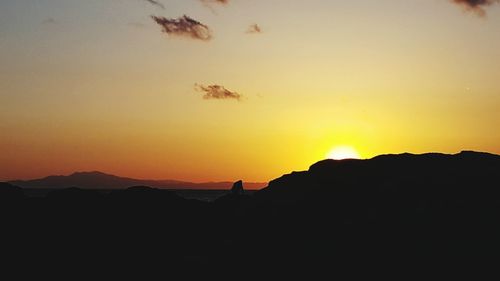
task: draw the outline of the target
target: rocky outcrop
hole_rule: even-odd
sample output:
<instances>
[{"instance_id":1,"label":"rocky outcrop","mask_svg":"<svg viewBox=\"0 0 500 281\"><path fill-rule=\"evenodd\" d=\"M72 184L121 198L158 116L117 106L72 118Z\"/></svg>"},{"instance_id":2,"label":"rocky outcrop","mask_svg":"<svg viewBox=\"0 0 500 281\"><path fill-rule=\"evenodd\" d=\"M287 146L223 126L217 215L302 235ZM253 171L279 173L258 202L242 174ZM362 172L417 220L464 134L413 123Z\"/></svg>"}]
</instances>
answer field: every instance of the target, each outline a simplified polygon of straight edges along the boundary
<instances>
[{"instance_id":1,"label":"rocky outcrop","mask_svg":"<svg viewBox=\"0 0 500 281\"><path fill-rule=\"evenodd\" d=\"M231 193L234 195L243 195L244 193L243 183L242 180L238 180L240 181L235 182L232 187L231 189Z\"/></svg>"}]
</instances>

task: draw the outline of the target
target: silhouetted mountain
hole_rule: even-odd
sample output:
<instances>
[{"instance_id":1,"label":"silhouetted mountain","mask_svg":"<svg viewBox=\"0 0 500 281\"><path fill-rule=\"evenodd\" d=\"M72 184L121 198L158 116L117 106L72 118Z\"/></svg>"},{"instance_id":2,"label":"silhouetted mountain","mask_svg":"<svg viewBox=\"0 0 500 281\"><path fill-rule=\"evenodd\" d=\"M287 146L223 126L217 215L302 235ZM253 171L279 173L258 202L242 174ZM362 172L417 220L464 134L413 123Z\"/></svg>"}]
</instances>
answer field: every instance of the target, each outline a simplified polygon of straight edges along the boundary
<instances>
[{"instance_id":1,"label":"silhouetted mountain","mask_svg":"<svg viewBox=\"0 0 500 281\"><path fill-rule=\"evenodd\" d=\"M467 196L477 194L483 196L488 193L495 197L500 195L500 155L468 151L463 151L454 155L432 153L416 155L407 153L396 155L382 155L366 160L349 159L343 160L323 160L312 165L308 171L294 172L271 181L267 187L257 192L255 196L262 199L285 203L291 203L322 198L339 198L343 196L353 196L358 200L363 197L369 197L371 202L375 201L375 196L409 196L413 198L420 196L432 198L438 196Z\"/></svg>"},{"instance_id":2,"label":"silhouetted mountain","mask_svg":"<svg viewBox=\"0 0 500 281\"><path fill-rule=\"evenodd\" d=\"M367 160L325 160L312 165L308 171L296 172L283 176L270 182L269 186L255 193L255 207L252 211L259 222L245 229L264 229L273 237L263 242L263 246L283 253L275 254L291 265L297 259L307 263L301 256L316 257L310 260L315 264L334 264L352 271L370 265L374 269L392 273L397 267L412 269L406 272L431 268L439 264L439 269L457 272L457 265L488 264L498 256L500 247L500 155L464 151L454 155L433 153L418 155L409 154L383 155ZM303 249L293 253L286 245L294 245L294 249Z\"/></svg>"},{"instance_id":3,"label":"silhouetted mountain","mask_svg":"<svg viewBox=\"0 0 500 281\"><path fill-rule=\"evenodd\" d=\"M232 193L227 186L227 194L211 203L185 199L168 190L141 186L105 193L78 188L55 190L43 198L25 197L21 189L6 183L0 183L0 214L2 222L3 253L9 261L30 267L41 264L43 268L71 268L74 273L94 272L106 268L113 275L131 270L171 277L174 269L184 274L201 273L206 280L210 273L237 271L239 275L259 271L292 274L301 269L307 270L307 277L321 269L332 278L346 272L351 276L386 276L397 271L399 279L426 278L437 269L446 273L446 277L459 274L473 263L496 270L500 239L500 155L465 151L454 155L436 153L416 155L411 154L383 155L366 160L323 160L312 165L309 170L285 175L270 182L269 186L251 195L244 195L242 182L234 182ZM100 173L91 173L92 178L97 178L113 187L122 180L129 186L130 179L118 178ZM87 172L71 175L87 185ZM59 185L60 177L49 177L53 187Z\"/></svg>"},{"instance_id":4,"label":"silhouetted mountain","mask_svg":"<svg viewBox=\"0 0 500 281\"><path fill-rule=\"evenodd\" d=\"M56 189L72 187L76 187L86 189L123 189L132 186L148 186L157 188L174 189L227 189L232 186L232 182L216 182L196 183L173 180L150 180L136 179L111 175L96 171L92 172L77 172L67 176L49 176L44 178L31 180L21 180L11 181L12 184L25 188L35 188ZM266 183L245 183L248 189L258 189L266 186Z\"/></svg>"}]
</instances>

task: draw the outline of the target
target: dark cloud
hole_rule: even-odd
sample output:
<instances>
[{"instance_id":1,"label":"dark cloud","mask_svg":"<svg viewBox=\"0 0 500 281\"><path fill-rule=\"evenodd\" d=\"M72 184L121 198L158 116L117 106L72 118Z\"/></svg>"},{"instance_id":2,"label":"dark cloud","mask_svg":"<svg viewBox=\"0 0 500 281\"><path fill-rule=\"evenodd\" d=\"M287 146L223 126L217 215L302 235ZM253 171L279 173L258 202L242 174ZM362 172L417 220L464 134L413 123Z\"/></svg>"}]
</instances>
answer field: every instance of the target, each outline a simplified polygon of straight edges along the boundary
<instances>
[{"instance_id":1,"label":"dark cloud","mask_svg":"<svg viewBox=\"0 0 500 281\"><path fill-rule=\"evenodd\" d=\"M158 7L162 9L165 9L165 6L161 3L159 1L153 0L145 0L143 1L149 2L149 3Z\"/></svg>"},{"instance_id":2,"label":"dark cloud","mask_svg":"<svg viewBox=\"0 0 500 281\"><path fill-rule=\"evenodd\" d=\"M220 85L215 85L217 84L205 86L197 84L195 84L195 89L198 91L204 93L203 98L206 99L232 99L241 100L242 96L238 93L233 91L231 91Z\"/></svg>"},{"instance_id":3,"label":"dark cloud","mask_svg":"<svg viewBox=\"0 0 500 281\"><path fill-rule=\"evenodd\" d=\"M474 12L480 16L484 16L486 13L484 9L486 7L492 5L496 3L500 3L500 0L451 0L452 2L461 6L465 9L469 11L473 11Z\"/></svg>"},{"instance_id":4,"label":"dark cloud","mask_svg":"<svg viewBox=\"0 0 500 281\"><path fill-rule=\"evenodd\" d=\"M176 19L168 19L164 17L151 16L156 23L162 27L162 31L168 35L188 37L193 39L197 39L205 41L211 40L212 36L210 29L205 25L185 15L181 17Z\"/></svg>"},{"instance_id":5,"label":"dark cloud","mask_svg":"<svg viewBox=\"0 0 500 281\"><path fill-rule=\"evenodd\" d=\"M262 33L262 31L261 27L257 24L253 24L249 26L246 32L246 33L253 34L258 33Z\"/></svg>"}]
</instances>

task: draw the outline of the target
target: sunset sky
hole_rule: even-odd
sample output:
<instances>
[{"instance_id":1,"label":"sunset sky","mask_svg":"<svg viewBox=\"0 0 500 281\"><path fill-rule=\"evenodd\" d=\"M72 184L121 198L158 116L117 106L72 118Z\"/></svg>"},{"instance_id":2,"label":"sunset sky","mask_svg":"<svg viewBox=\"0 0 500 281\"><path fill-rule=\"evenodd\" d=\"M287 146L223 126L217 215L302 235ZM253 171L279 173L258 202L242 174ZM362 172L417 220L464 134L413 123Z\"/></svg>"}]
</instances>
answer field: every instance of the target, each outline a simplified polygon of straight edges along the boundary
<instances>
[{"instance_id":1,"label":"sunset sky","mask_svg":"<svg viewBox=\"0 0 500 281\"><path fill-rule=\"evenodd\" d=\"M304 170L339 146L354 148L363 159L386 153L458 152L462 150L477 150L500 154L500 3L474 7L466 1L434 0L232 0L227 1L175 0L25 0L0 2L0 180L25 179L57 174L97 170L118 175L141 178L186 180L199 182L224 180L267 181L294 170Z\"/></svg>"}]
</instances>

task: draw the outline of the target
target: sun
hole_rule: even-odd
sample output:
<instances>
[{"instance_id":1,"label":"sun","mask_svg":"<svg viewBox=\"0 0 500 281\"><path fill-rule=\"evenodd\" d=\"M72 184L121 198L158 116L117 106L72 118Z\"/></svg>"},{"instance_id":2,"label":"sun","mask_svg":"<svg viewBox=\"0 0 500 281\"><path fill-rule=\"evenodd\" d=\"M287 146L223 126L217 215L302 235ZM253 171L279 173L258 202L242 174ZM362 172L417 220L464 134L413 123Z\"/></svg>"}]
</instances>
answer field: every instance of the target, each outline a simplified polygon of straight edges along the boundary
<instances>
[{"instance_id":1,"label":"sun","mask_svg":"<svg viewBox=\"0 0 500 281\"><path fill-rule=\"evenodd\" d=\"M349 159L359 159L360 157L359 153L352 147L350 146L336 146L338 147L334 147L327 155L327 158L336 160Z\"/></svg>"}]
</instances>

